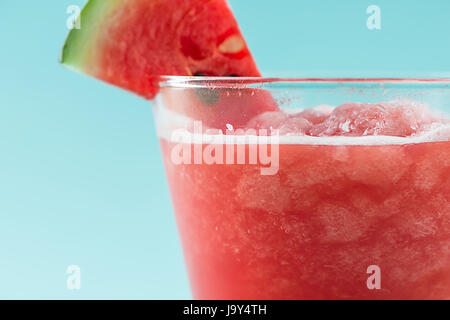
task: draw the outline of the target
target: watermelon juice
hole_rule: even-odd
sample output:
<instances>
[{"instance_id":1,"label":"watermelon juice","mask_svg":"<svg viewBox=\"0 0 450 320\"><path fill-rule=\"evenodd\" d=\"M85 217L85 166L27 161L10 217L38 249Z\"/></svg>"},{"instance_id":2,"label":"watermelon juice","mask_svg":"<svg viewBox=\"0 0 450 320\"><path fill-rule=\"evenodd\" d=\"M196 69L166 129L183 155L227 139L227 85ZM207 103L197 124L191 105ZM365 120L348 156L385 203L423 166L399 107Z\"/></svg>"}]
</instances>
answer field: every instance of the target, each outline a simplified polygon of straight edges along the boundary
<instances>
[{"instance_id":1,"label":"watermelon juice","mask_svg":"<svg viewBox=\"0 0 450 320\"><path fill-rule=\"evenodd\" d=\"M434 114L423 104L409 101L395 101L384 103L346 103L336 107L323 106L306 110L272 111L257 115L246 124L250 130L276 129L276 144L261 146L272 140L257 130L260 140L243 142L244 133L234 134L231 127L225 139L225 132L211 131L200 136L189 124L185 125L187 138L175 141L166 131L159 129L162 152L194 297L198 299L450 299L450 127L448 118ZM276 152L276 170L264 175L261 169L269 163L249 163L253 151L263 149L268 154ZM181 150L190 150L182 162L173 159ZM235 150L234 162L227 162L227 152L231 149ZM209 155L209 161L194 161L196 152L204 157ZM238 149L245 154L238 164ZM217 161L211 164L211 155Z\"/></svg>"}]
</instances>

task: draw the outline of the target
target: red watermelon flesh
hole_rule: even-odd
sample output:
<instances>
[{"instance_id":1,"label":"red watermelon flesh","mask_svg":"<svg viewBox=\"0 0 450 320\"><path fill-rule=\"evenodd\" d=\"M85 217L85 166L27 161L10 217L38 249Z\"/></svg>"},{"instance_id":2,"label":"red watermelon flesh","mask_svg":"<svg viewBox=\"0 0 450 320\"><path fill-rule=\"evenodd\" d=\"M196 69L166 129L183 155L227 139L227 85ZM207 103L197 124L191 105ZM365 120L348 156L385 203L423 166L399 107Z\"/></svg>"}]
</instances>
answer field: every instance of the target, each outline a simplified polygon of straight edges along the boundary
<instances>
[{"instance_id":1,"label":"red watermelon flesh","mask_svg":"<svg viewBox=\"0 0 450 320\"><path fill-rule=\"evenodd\" d=\"M165 107L187 116L194 120L199 120L203 122L206 127L218 129L225 131L229 128L239 129L246 128L250 120L265 112L271 112L279 110L278 106L269 91L258 88L251 88L244 85L237 85L233 87L226 85L222 88L209 88L209 87L193 89L189 88L182 89L164 88L162 92Z\"/></svg>"},{"instance_id":2,"label":"red watermelon flesh","mask_svg":"<svg viewBox=\"0 0 450 320\"><path fill-rule=\"evenodd\" d=\"M260 74L226 0L90 0L81 13L81 30L74 29L70 32L62 53L62 63L72 68L128 90L152 100L159 91L159 83L161 75L204 76L224 76L259 77ZM228 122L237 127L245 125L249 119L263 112L277 110L277 106L271 95L266 91L258 90L257 98L249 90L241 89L241 100L223 90L213 92L218 98L212 101L204 98L201 93L197 94L170 91L171 98L168 107L194 119L204 121L207 126L222 129Z\"/></svg>"},{"instance_id":3,"label":"red watermelon flesh","mask_svg":"<svg viewBox=\"0 0 450 320\"><path fill-rule=\"evenodd\" d=\"M222 0L90 0L81 13L81 30L71 30L65 45L62 56L62 63L112 84L116 85L150 99L158 92L158 80L160 75L179 75L190 76L201 74L212 76L260 76L259 72L227 2Z\"/></svg>"}]
</instances>

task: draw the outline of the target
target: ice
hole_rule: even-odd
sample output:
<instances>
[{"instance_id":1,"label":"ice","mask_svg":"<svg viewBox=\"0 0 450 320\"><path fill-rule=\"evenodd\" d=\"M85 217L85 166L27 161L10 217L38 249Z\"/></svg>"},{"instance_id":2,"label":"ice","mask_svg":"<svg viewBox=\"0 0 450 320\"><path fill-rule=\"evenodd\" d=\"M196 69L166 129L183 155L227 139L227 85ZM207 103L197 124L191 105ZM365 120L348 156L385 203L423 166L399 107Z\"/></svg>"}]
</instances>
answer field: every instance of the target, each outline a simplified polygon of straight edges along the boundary
<instances>
[{"instance_id":1,"label":"ice","mask_svg":"<svg viewBox=\"0 0 450 320\"><path fill-rule=\"evenodd\" d=\"M302 111L284 111L266 112L252 119L247 125L248 128L259 130L259 129L278 130L280 135L297 135L295 136L308 135L314 126L320 124L328 118L332 112L333 108L331 106L321 105L320 106Z\"/></svg>"},{"instance_id":2,"label":"ice","mask_svg":"<svg viewBox=\"0 0 450 320\"><path fill-rule=\"evenodd\" d=\"M405 137L412 136L423 131L436 120L425 105L419 103L406 101L399 101L397 102L366 104L360 103L346 103L337 107L325 121L311 129L311 135L316 136L392 136Z\"/></svg>"},{"instance_id":3,"label":"ice","mask_svg":"<svg viewBox=\"0 0 450 320\"><path fill-rule=\"evenodd\" d=\"M157 112L158 134L168 140L174 140L173 133L179 128L185 128L191 142L200 143L209 141L210 136L216 135L218 139L225 140L223 134L232 135L272 135L278 133L280 144L325 145L401 145L405 144L444 141L450 141L450 119L445 116L432 113L427 106L421 103L412 101L390 101L392 102L369 103L345 103L335 108L327 105L320 105L316 107L307 109L273 111L265 112L251 119L241 133L234 131L231 123L227 125L228 131L222 132L218 129L213 130L201 122L201 130L196 130L195 125L200 126L190 118L178 116L171 111ZM346 156L342 154L336 157ZM251 134L248 129L255 133Z\"/></svg>"},{"instance_id":4,"label":"ice","mask_svg":"<svg viewBox=\"0 0 450 320\"><path fill-rule=\"evenodd\" d=\"M247 124L247 128L255 129L256 130L265 129L269 131L278 130L280 135L298 135L296 136L306 135L312 128L313 124L305 118L303 112L294 114L290 114L286 112L280 111L276 111L274 112L266 112L260 115L253 119Z\"/></svg>"},{"instance_id":5,"label":"ice","mask_svg":"<svg viewBox=\"0 0 450 320\"><path fill-rule=\"evenodd\" d=\"M275 111L273 112L265 112L250 120L246 127L257 130L262 129L278 128L285 122L289 119L290 115L282 111Z\"/></svg>"},{"instance_id":6,"label":"ice","mask_svg":"<svg viewBox=\"0 0 450 320\"><path fill-rule=\"evenodd\" d=\"M334 107L327 105L320 105L314 108L308 109L300 113L299 116L301 116L307 120L314 125L315 125L319 124L323 122L330 116L333 111Z\"/></svg>"},{"instance_id":7,"label":"ice","mask_svg":"<svg viewBox=\"0 0 450 320\"><path fill-rule=\"evenodd\" d=\"M338 136L349 137L367 137L371 136L398 137L413 137L432 132L430 139L442 140L450 137L449 121L440 118L433 114L425 104L412 101L393 101L391 102L369 103L345 103L335 108L324 105L298 112L284 111L266 112L253 119L248 123L247 127L257 129L278 129L281 136L289 136L334 137Z\"/></svg>"}]
</instances>

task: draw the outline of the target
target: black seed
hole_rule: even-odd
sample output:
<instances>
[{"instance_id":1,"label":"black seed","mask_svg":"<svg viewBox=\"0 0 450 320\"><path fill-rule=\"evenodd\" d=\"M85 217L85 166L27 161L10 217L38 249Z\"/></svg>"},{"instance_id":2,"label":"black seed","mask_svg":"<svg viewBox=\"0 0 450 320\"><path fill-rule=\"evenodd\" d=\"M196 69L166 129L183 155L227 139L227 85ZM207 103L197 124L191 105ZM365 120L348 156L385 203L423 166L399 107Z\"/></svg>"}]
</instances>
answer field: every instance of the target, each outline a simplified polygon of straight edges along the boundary
<instances>
[{"instance_id":1,"label":"black seed","mask_svg":"<svg viewBox=\"0 0 450 320\"><path fill-rule=\"evenodd\" d=\"M219 100L220 97L219 92L217 89L199 88L194 90L197 96L204 104L208 105L212 105L216 104Z\"/></svg>"},{"instance_id":2,"label":"black seed","mask_svg":"<svg viewBox=\"0 0 450 320\"><path fill-rule=\"evenodd\" d=\"M225 74L225 77L239 77L239 75L235 74Z\"/></svg>"},{"instance_id":3,"label":"black seed","mask_svg":"<svg viewBox=\"0 0 450 320\"><path fill-rule=\"evenodd\" d=\"M194 90L197 96L201 102L207 105L212 105L218 102L219 98L219 94L216 90L204 88L198 88ZM203 77L208 76L208 74L203 72L198 72L194 73L194 76L199 77Z\"/></svg>"}]
</instances>

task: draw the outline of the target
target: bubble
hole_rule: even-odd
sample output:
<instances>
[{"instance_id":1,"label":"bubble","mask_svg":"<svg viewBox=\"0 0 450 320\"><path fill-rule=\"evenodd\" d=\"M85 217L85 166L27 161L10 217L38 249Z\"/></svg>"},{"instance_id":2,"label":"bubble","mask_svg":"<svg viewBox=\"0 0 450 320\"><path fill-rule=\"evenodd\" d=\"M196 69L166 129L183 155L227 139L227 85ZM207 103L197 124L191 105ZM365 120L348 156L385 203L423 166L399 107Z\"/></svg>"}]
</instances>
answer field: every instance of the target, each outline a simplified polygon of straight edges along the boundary
<instances>
[{"instance_id":1,"label":"bubble","mask_svg":"<svg viewBox=\"0 0 450 320\"><path fill-rule=\"evenodd\" d=\"M312 125L308 120L303 117L301 113L294 114L290 114L283 111L277 111L273 112L266 112L256 117L250 121L247 125L248 128L257 129L264 129L279 130L279 135L304 135L308 133L312 126Z\"/></svg>"}]
</instances>

